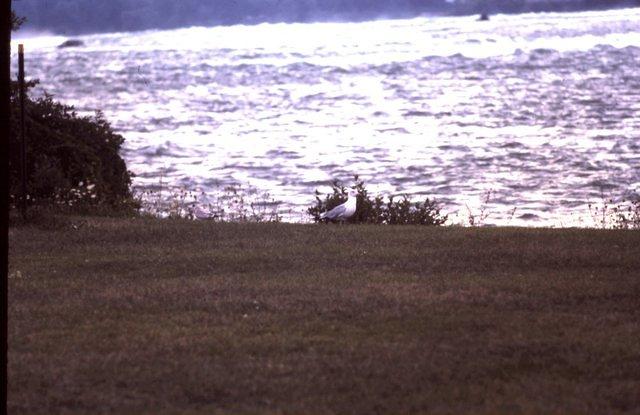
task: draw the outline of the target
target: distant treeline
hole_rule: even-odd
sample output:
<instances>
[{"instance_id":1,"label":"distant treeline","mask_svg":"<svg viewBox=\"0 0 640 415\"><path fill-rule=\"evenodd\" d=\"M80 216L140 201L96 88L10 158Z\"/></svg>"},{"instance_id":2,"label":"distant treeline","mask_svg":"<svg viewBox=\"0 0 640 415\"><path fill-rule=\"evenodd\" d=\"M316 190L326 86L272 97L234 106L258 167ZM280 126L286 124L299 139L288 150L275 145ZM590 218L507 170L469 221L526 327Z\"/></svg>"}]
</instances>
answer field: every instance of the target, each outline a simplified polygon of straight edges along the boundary
<instances>
[{"instance_id":1,"label":"distant treeline","mask_svg":"<svg viewBox=\"0 0 640 415\"><path fill-rule=\"evenodd\" d=\"M46 30L69 35L82 33L175 28L189 26L207 26L241 24L254 24L262 22L301 22L334 20L359 21L382 17L399 18L428 14L459 15L481 13L514 13L548 11L569 11L640 6L640 0L397 0L110 0L106 1L86 0L13 0L13 6L18 15L27 17L26 28Z\"/></svg>"}]
</instances>

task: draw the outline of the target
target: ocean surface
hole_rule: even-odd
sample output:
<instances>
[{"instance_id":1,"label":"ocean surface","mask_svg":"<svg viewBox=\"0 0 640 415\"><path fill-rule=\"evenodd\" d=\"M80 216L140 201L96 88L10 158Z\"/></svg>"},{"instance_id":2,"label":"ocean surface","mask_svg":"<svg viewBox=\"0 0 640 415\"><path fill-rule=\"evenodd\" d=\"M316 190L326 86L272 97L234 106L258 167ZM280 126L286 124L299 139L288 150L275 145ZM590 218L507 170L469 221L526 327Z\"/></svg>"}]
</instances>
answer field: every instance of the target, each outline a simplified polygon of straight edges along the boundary
<instances>
[{"instance_id":1,"label":"ocean surface","mask_svg":"<svg viewBox=\"0 0 640 415\"><path fill-rule=\"evenodd\" d=\"M313 203L315 189L327 194L334 179L351 185L354 174L359 175L373 194L437 198L455 222L465 222L470 213L488 215L484 223L535 226L593 225L587 205L610 197L617 201L640 189L640 8L598 12L495 15L486 23L474 17L432 17L352 23L271 24L104 34L81 36L83 47L58 49L66 37L48 34L17 34L11 47L25 43L27 77L41 80L36 93L47 92L86 115L99 109L126 140L123 152L138 192L163 190L202 193L212 199L230 185L269 193L286 221L309 221L304 211Z\"/></svg>"}]
</instances>

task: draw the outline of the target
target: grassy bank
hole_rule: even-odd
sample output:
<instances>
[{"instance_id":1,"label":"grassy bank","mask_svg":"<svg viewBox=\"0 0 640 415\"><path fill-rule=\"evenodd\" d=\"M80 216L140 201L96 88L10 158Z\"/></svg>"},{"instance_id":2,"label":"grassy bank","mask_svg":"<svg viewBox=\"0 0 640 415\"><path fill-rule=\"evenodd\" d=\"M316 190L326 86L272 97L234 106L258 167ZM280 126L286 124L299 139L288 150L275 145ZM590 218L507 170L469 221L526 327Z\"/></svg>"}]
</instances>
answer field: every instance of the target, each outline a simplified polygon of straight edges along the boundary
<instances>
[{"instance_id":1,"label":"grassy bank","mask_svg":"<svg viewBox=\"0 0 640 415\"><path fill-rule=\"evenodd\" d=\"M22 226L10 228L9 405L11 413L403 413L639 413L640 409L640 231L291 225L287 224L229 224L143 219L77 219L61 219L53 226Z\"/></svg>"}]
</instances>

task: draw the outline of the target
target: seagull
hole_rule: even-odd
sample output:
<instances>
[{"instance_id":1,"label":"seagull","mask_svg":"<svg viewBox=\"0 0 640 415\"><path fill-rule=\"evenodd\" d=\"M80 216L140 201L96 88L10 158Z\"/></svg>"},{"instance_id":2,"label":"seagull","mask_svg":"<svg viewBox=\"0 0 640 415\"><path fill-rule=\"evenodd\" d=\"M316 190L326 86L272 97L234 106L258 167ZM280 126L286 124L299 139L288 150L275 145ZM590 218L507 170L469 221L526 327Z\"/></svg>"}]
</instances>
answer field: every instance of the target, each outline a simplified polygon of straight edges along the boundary
<instances>
[{"instance_id":1,"label":"seagull","mask_svg":"<svg viewBox=\"0 0 640 415\"><path fill-rule=\"evenodd\" d=\"M350 190L349 192L347 201L322 214L319 218L323 219L344 221L353 216L356 211L357 197L357 192L354 190Z\"/></svg>"}]
</instances>

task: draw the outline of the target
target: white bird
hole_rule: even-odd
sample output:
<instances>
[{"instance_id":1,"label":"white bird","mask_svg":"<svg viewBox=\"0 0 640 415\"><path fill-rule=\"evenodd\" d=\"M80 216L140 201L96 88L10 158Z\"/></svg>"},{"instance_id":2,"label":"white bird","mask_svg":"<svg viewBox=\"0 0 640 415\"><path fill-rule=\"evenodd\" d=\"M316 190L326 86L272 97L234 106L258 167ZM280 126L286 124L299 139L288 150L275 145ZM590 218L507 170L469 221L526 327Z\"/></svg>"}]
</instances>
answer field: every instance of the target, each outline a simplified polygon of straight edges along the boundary
<instances>
[{"instance_id":1,"label":"white bird","mask_svg":"<svg viewBox=\"0 0 640 415\"><path fill-rule=\"evenodd\" d=\"M324 219L344 221L351 217L356 212L357 198L357 192L354 190L350 190L349 192L347 201L322 214L319 218Z\"/></svg>"}]
</instances>

